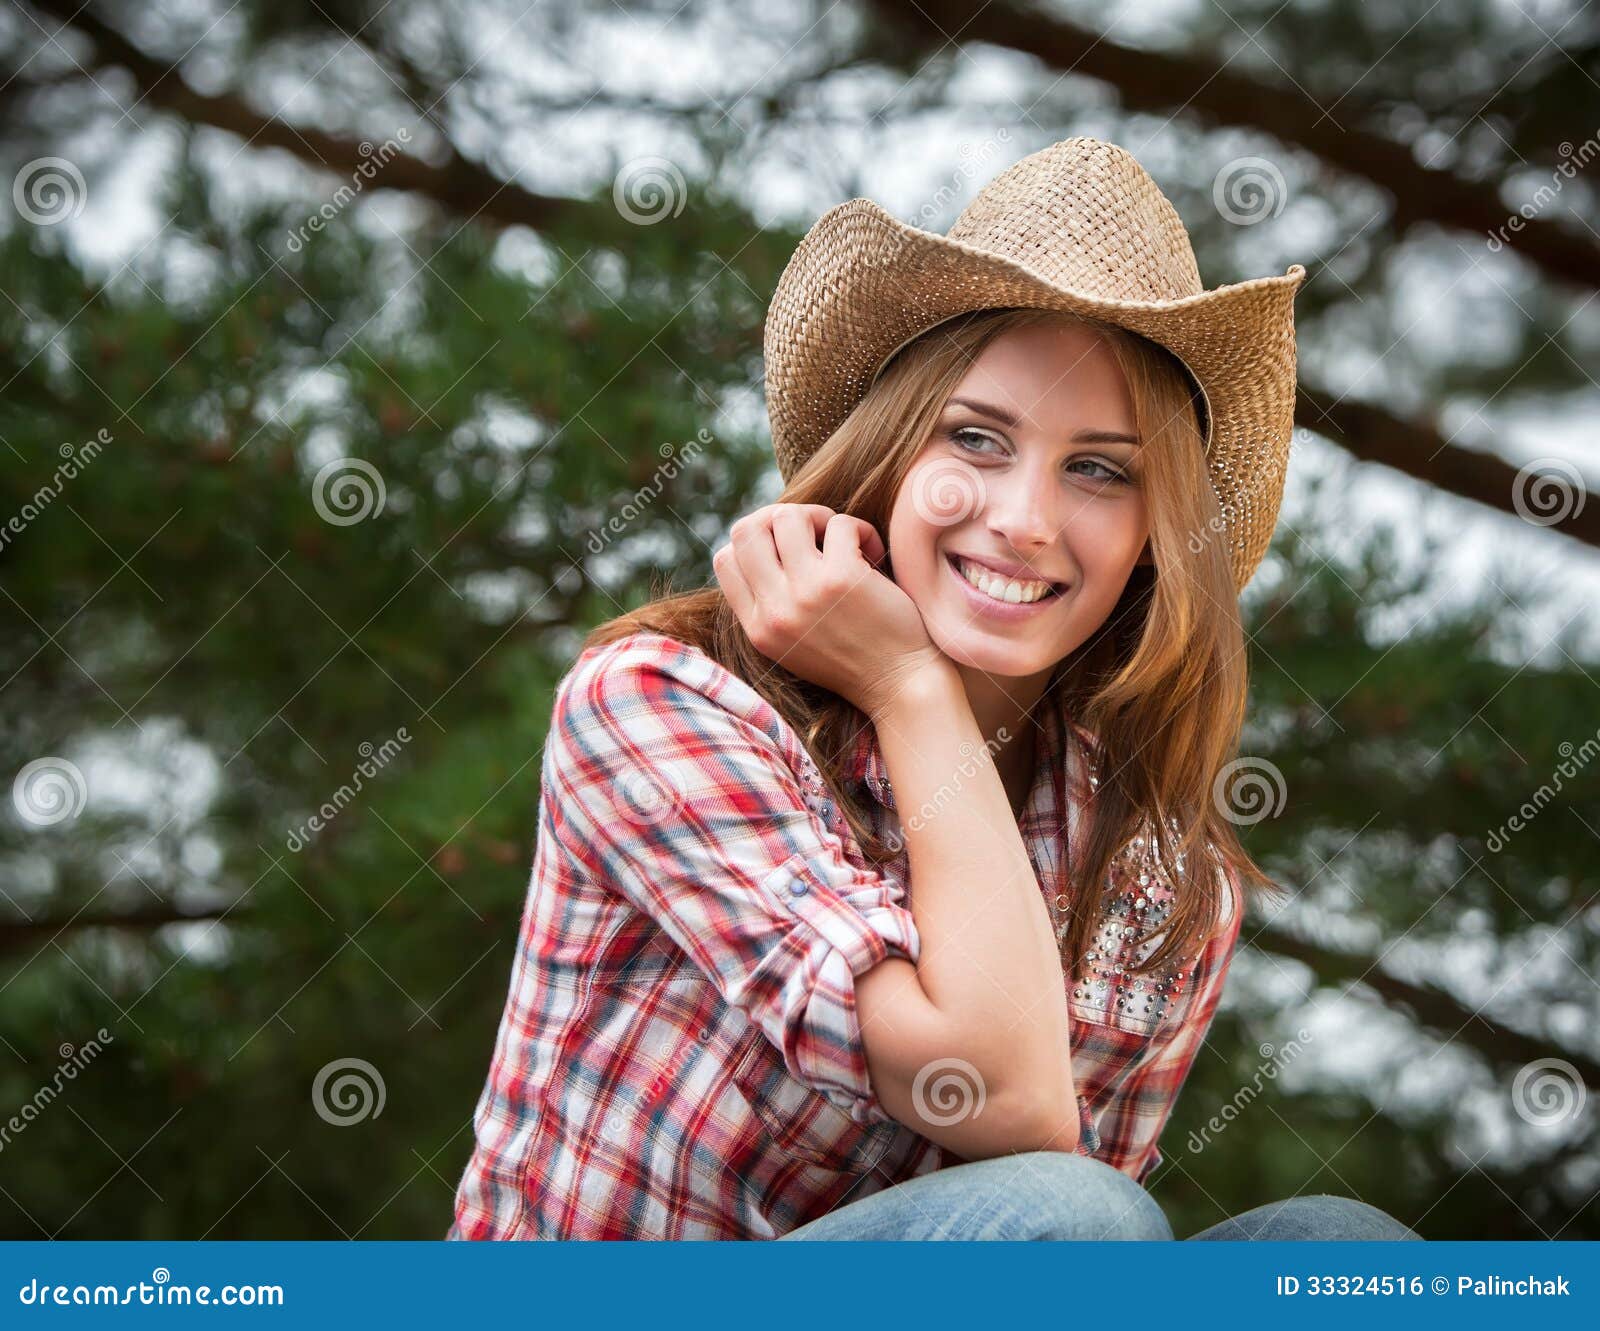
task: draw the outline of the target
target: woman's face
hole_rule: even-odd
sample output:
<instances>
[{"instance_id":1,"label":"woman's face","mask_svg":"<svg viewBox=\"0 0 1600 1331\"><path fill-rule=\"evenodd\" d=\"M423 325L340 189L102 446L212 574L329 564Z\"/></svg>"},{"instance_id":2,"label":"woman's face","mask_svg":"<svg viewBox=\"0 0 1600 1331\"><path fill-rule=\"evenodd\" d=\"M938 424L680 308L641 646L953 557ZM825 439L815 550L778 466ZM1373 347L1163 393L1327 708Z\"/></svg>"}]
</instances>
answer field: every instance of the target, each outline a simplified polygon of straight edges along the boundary
<instances>
[{"instance_id":1,"label":"woman's face","mask_svg":"<svg viewBox=\"0 0 1600 1331\"><path fill-rule=\"evenodd\" d=\"M1087 639L1108 618L1135 564L1147 561L1148 522L1145 495L1137 481L1137 443L1131 394L1108 345L1090 329L1050 322L1011 330L988 344L953 391L931 436L900 487L891 513L887 541L896 583L915 600L935 644L958 663L992 675L1021 677L1047 671ZM1051 588L1038 600L1041 581Z\"/></svg>"}]
</instances>

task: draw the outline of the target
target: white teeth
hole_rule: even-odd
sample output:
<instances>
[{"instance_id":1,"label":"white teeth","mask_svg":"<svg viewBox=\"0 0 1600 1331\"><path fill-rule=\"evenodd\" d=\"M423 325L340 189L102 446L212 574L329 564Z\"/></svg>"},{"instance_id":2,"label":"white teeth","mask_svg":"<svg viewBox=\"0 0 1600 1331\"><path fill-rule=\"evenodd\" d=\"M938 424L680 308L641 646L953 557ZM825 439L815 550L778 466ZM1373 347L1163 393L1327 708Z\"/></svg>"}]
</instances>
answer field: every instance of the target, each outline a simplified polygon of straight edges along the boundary
<instances>
[{"instance_id":1,"label":"white teeth","mask_svg":"<svg viewBox=\"0 0 1600 1331\"><path fill-rule=\"evenodd\" d=\"M1003 578L978 565L957 557L956 564L965 581L993 599L1013 604L1034 602L1049 594L1053 588L1048 582L1024 581Z\"/></svg>"}]
</instances>

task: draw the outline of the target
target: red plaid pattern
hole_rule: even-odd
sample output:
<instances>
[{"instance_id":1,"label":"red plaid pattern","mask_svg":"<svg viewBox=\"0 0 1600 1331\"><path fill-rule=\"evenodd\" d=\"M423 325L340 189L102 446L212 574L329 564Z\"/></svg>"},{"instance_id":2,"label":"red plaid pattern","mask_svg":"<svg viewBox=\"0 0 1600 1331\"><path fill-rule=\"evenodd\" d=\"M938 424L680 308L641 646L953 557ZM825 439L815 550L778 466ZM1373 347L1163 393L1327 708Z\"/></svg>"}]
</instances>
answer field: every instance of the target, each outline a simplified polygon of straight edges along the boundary
<instances>
[{"instance_id":1,"label":"red plaid pattern","mask_svg":"<svg viewBox=\"0 0 1600 1331\"><path fill-rule=\"evenodd\" d=\"M503 1017L475 1117L476 1144L459 1185L449 1238L774 1238L847 1202L955 1162L955 1157L886 1114L870 1089L853 979L887 956L918 960L920 941L907 901L908 855L881 869L868 866L797 734L755 690L699 650L657 633L641 632L583 653L559 684L543 758L536 855ZM1106 910L1095 952L1070 981L1071 1051L1083 1130L1079 1148L1142 1181L1161 1159L1156 1143L1217 1007L1239 924L1235 881L1226 924L1194 964L1144 981L1117 974L1172 892L1132 866ZM1082 729L1047 707L1034 782L1019 827L1046 897L1067 899L1066 844L1079 834L1091 784ZM886 768L869 725L853 750L850 778L865 787L882 833L899 830Z\"/></svg>"}]
</instances>

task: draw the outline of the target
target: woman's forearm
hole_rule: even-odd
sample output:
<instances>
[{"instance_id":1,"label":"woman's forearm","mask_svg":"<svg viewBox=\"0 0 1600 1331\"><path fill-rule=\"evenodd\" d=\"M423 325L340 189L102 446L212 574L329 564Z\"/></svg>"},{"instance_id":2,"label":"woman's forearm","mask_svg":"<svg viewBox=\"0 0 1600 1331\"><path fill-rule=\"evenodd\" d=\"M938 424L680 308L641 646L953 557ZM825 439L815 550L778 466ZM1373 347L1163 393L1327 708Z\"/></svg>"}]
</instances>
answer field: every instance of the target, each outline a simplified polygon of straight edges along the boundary
<instances>
[{"instance_id":1,"label":"woman's forearm","mask_svg":"<svg viewBox=\"0 0 1600 1331\"><path fill-rule=\"evenodd\" d=\"M969 705L958 674L953 670L930 672L908 683L871 715L890 776L910 863L910 904L922 944L916 975L953 1054L976 1066L988 1096L1025 1126L1028 1148L1072 1149L1077 1140L1077 1111L1070 1063L1068 1006L1061 962L1049 915L1001 779Z\"/></svg>"}]
</instances>

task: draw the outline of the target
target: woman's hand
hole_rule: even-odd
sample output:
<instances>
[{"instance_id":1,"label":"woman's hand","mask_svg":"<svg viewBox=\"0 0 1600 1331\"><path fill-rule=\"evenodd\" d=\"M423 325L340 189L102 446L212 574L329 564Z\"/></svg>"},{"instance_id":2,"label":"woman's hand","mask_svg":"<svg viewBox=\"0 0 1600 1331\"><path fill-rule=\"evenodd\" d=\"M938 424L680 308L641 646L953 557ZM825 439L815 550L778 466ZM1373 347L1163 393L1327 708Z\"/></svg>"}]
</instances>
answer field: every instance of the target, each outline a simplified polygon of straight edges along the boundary
<instances>
[{"instance_id":1,"label":"woman's hand","mask_svg":"<svg viewBox=\"0 0 1600 1331\"><path fill-rule=\"evenodd\" d=\"M755 648L794 674L837 693L870 717L923 671L954 668L933 643L913 599L873 566L885 556L884 544L871 523L820 505L780 503L762 507L734 522L729 543L713 553L713 567L721 587Z\"/></svg>"}]
</instances>

